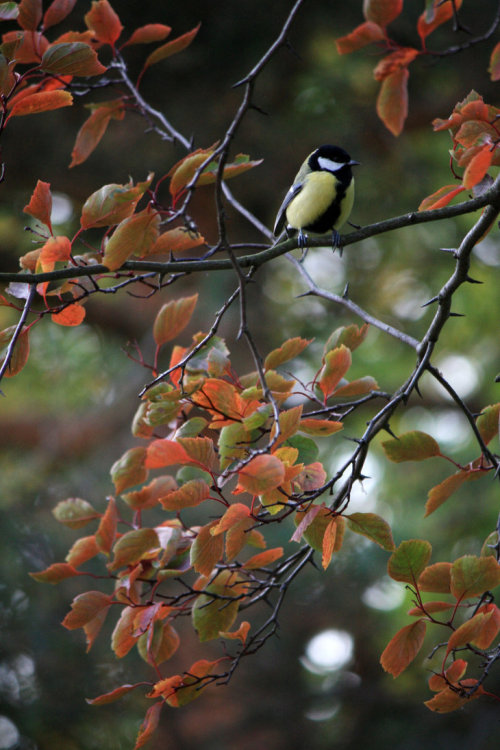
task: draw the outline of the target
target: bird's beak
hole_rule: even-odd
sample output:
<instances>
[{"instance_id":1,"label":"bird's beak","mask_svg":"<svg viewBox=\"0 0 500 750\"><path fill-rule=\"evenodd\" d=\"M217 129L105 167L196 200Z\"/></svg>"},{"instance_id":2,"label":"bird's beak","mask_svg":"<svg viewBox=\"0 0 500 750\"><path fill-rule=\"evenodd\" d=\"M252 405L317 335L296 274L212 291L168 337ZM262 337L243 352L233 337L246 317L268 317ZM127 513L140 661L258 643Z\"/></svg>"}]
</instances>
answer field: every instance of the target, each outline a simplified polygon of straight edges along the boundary
<instances>
[{"instance_id":1,"label":"bird's beak","mask_svg":"<svg viewBox=\"0 0 500 750\"><path fill-rule=\"evenodd\" d=\"M361 165L359 164L361 163L355 160L350 160L348 163L349 166Z\"/></svg>"}]
</instances>

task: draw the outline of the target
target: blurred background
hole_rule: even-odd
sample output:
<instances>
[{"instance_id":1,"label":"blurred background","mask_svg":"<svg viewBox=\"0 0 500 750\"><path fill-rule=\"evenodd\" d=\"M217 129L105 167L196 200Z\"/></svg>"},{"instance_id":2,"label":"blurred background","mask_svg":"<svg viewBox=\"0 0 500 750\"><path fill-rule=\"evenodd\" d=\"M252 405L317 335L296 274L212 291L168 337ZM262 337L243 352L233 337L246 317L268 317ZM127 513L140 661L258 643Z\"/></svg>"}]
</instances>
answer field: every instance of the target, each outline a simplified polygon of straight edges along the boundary
<instances>
[{"instance_id":1,"label":"blurred background","mask_svg":"<svg viewBox=\"0 0 500 750\"><path fill-rule=\"evenodd\" d=\"M138 404L137 392L150 377L123 350L136 340L147 358L155 352L150 325L162 303L197 290L201 299L183 345L209 322L236 283L232 273L192 276L146 301L123 294L90 299L85 324L71 331L45 321L33 329L29 364L18 377L3 382L0 406L0 508L2 528L0 602L0 750L124 750L131 747L149 702L134 693L108 707L90 707L84 701L123 683L152 678L148 667L132 652L119 662L110 651L108 627L87 656L82 632L59 627L73 597L82 591L77 578L54 587L35 583L27 574L63 559L77 534L57 524L50 510L65 497L82 497L101 508L112 489L108 468L131 444L130 423ZM325 574L311 568L293 584L282 610L280 635L240 666L230 685L206 691L203 698L182 710L166 710L152 748L222 750L344 750L361 747L415 750L428 743L443 750L464 746L471 750L487 750L498 746L498 703L484 698L449 716L434 715L422 703L430 697L426 679L434 667L425 645L413 666L395 681L379 667L379 655L397 629L408 622L409 593L386 576L387 554L371 542L350 538ZM351 221L362 225L416 210L423 198L454 179L449 169L449 135L432 131L432 119L446 116L474 87L488 103L498 104L498 86L490 82L486 67L495 39L459 55L422 59L410 68L410 114L403 134L396 140L379 121L374 110L378 86L371 75L379 54L371 48L340 58L333 42L363 21L361 4L308 0L291 28L289 49L282 49L259 77L255 93L256 109L246 116L233 148L265 162L230 184L235 196L268 227L303 158L320 143L338 143L363 165L356 170L357 198ZM200 148L220 140L241 101L242 89L232 88L253 66L277 36L292 1L238 0L186 0L182 3L114 3L126 30L157 21L173 26L172 38L202 23L198 37L188 50L149 69L143 80L142 95ZM38 179L49 182L56 196L54 222L57 233L74 233L83 201L105 183L143 180L151 170L160 178L184 153L146 130L146 123L134 113L111 125L100 146L83 165L68 170L75 135L89 112L78 106L11 122L1 139L7 177L0 187L0 262L2 270L17 270L19 257L33 247L23 210ZM341 258L327 248L308 253L306 269L327 289L340 294L348 281L351 298L369 312L417 338L427 329L434 310L421 305L435 294L451 272L453 260L439 248L456 246L475 217L466 217L404 229L348 247ZM352 509L378 512L392 524L396 541L422 536L433 542L433 562L479 553L485 538L495 527L499 507L491 479L463 486L444 507L423 521L426 492L452 472L443 461L389 465L377 444L369 455L365 485L354 494ZM496 229L475 250L470 274L485 283L460 288L455 309L466 316L450 320L433 359L475 413L499 399L498 301L500 248ZM250 324L263 354L293 335L316 339L296 365L307 380L329 334L338 326L361 321L324 301L296 297L305 290L292 264L281 257L258 271L249 290ZM457 462L468 462L478 455L464 419L441 389L424 376L421 392L391 424L396 433L415 428L430 432ZM374 329L354 356L353 376L373 375L384 392L396 389L415 366L412 351ZM498 2L464 3L463 22L476 36L488 29ZM418 45L414 26L425 3L415 3L390 27L401 44ZM215 239L212 191L199 189L193 210L207 239ZM236 308L220 329L243 372L250 361L242 343L234 343L239 323ZM262 241L250 225L229 210L229 236L233 242ZM322 458L332 471L347 457L352 444L339 437ZM432 34L428 46L439 51L468 37L447 27ZM348 422L345 435L358 436L376 407L370 407ZM151 48L140 45L126 52L133 74ZM60 29L83 28L83 1ZM0 307L0 330L17 322L10 309ZM287 544L291 531L286 527L276 529L273 544ZM106 89L86 97L85 102L112 98ZM500 692L500 675L492 675L487 688ZM172 673L186 665L173 659Z\"/></svg>"}]
</instances>

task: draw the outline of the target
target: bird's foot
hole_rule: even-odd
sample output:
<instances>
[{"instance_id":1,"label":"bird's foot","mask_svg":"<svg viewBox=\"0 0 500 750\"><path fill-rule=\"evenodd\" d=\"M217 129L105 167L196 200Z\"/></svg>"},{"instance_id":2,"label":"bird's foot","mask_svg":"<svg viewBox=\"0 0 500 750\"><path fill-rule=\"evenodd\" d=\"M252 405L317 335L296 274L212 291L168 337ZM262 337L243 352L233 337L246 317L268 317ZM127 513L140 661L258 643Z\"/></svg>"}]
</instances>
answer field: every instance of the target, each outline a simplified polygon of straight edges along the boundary
<instances>
[{"instance_id":1,"label":"bird's foot","mask_svg":"<svg viewBox=\"0 0 500 750\"><path fill-rule=\"evenodd\" d=\"M341 241L341 237L338 231L334 229L332 233L332 249L334 253L336 249L337 250L338 250L340 256L342 256L343 251L343 247Z\"/></svg>"}]
</instances>

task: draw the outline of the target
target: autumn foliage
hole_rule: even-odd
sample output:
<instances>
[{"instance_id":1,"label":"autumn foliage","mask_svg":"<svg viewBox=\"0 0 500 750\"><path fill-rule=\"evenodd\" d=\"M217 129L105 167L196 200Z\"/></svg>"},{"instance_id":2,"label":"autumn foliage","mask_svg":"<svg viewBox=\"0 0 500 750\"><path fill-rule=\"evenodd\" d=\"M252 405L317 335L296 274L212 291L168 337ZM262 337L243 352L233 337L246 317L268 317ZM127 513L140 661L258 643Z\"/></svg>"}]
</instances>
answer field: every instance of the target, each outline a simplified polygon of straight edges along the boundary
<instances>
[{"instance_id":1,"label":"autumn foliage","mask_svg":"<svg viewBox=\"0 0 500 750\"><path fill-rule=\"evenodd\" d=\"M257 263L269 261L265 251L238 259L223 241L211 248L187 211L195 188L212 187L219 209L226 182L260 165L260 160L241 153L228 157L232 131L215 144L195 149L191 144L165 174L101 186L84 200L74 236L57 235L51 222L52 189L39 178L23 211L36 221L37 246L19 259L21 271L0 299L0 304L18 311L21 322L0 332L4 376L17 376L29 361L30 331L49 317L55 324L74 328L84 322L88 300L108 283L138 284L155 294L177 271L235 269L239 284L211 325L188 336L200 295L170 295L158 309L152 329L154 361L146 362L139 350L136 358L148 374L132 424L133 442L109 469L115 493L93 503L76 495L60 501L53 510L55 519L76 534L65 559L31 575L39 582L55 584L78 576L81 587L62 623L65 629L83 631L87 650L92 648L106 620L112 621L111 649L119 660L135 649L151 668L151 681L124 684L88 701L94 705L108 704L137 689L151 701L134 746L140 748L153 736L163 708L179 708L202 696L206 686L228 682L242 658L256 652L276 630L282 590L315 557L322 574L342 551L344 540L365 538L388 553L387 574L410 590L413 602L408 621L384 648L380 661L384 670L397 678L419 654L427 633L440 645L440 671L430 677L428 708L441 714L486 694L486 671L471 677L475 656L487 661L498 646L500 615L494 591L500 584L498 530L492 530L481 550L449 560L431 560L431 544L423 538L395 542L390 524L378 514L349 511L352 484L363 479L362 466L372 439L385 430L382 448L388 463L439 461L444 479L429 488L424 516L438 512L461 486L498 476L498 457L490 446L498 440L500 404L487 405L475 416L462 404L478 449L465 463L448 454L432 436L416 429L394 436L388 420L418 386L419 377L431 364L434 343L448 318L451 293L468 279L468 255L476 240L457 257L456 282L435 298L441 307L422 342L403 339L416 350L417 368L397 393L388 396L370 373L351 375L358 347L363 347L369 324L337 326L324 342L293 336L261 356L242 322L241 330L253 355L254 368L243 369L217 328L222 317L243 291ZM171 28L158 22L127 32L108 0L92 1L81 29L57 35L57 27L75 8L75 0L53 0L44 11L41 0L0 4L0 20L10 24L2 39L0 60L1 130L15 127L16 119L75 105L75 82L107 78L116 67L126 70L126 53L132 45L156 45L145 57L135 83L124 77L108 102L87 103L87 114L75 138L69 166L76 169L97 148L108 127L139 108L139 88L150 67L186 50L195 41L199 26L170 40ZM338 53L347 54L373 43L382 52L373 73L380 86L376 107L380 118L394 135L401 134L407 114L409 69L420 59L431 55L429 36L456 17L462 1L432 1L418 18L416 47L401 46L387 30L403 12L403 0L363 2L364 22L337 42ZM498 120L500 112L473 90L446 119L434 119L434 129L450 131L454 181L424 200L419 209L430 212L446 207L456 195L474 189L485 194L496 189L488 170L500 165ZM325 455L338 444L351 414L365 404L378 409L345 465L333 474ZM187 615L200 643L207 644L207 657L191 662L177 626ZM274 597L277 602L265 624L256 624L255 606ZM295 366L296 359L309 350L314 366L306 383ZM275 546L270 540L277 523L287 526L287 545ZM499 44L491 54L491 79L500 79ZM175 653L182 656L185 669L173 675L168 662ZM478 239L493 227L495 217L477 229ZM36 294L40 306L30 306Z\"/></svg>"}]
</instances>

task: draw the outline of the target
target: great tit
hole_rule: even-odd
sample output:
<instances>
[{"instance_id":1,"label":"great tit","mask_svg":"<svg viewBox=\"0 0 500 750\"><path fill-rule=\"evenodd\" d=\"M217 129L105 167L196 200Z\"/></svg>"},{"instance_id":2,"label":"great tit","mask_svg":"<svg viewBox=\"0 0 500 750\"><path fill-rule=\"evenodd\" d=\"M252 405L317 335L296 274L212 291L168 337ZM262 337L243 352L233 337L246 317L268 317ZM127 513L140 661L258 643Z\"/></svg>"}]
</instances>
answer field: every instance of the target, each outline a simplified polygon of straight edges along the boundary
<instances>
[{"instance_id":1,"label":"great tit","mask_svg":"<svg viewBox=\"0 0 500 750\"><path fill-rule=\"evenodd\" d=\"M278 212L274 228L274 235L278 237L284 226L288 235L294 230L298 232L298 244L304 250L301 261L307 250L307 231L319 234L332 230L332 248L341 248L339 229L347 221L352 209L354 198L354 180L351 167L360 163L352 159L347 152L338 146L322 145L310 154L303 163Z\"/></svg>"}]
</instances>

